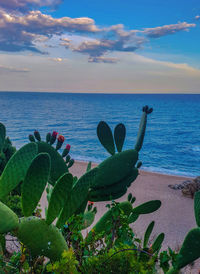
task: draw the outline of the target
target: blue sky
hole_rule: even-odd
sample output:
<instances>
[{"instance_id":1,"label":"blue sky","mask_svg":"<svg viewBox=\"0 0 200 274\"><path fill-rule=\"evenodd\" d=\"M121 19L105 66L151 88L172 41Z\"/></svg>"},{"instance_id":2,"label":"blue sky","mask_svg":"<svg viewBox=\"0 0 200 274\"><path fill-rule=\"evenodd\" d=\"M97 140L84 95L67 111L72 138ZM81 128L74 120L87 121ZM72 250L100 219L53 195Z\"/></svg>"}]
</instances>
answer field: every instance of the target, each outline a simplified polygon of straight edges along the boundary
<instances>
[{"instance_id":1,"label":"blue sky","mask_svg":"<svg viewBox=\"0 0 200 274\"><path fill-rule=\"evenodd\" d=\"M200 5L198 0L167 1L149 0L126 1L118 0L87 0L83 1L51 0L0 0L0 80L1 84L0 91L34 91L67 92L104 92L129 93L133 92L144 93L152 92L159 93L166 92L175 93L179 92L190 93L199 93L200 79L200 53L199 49L200 39Z\"/></svg>"}]
</instances>

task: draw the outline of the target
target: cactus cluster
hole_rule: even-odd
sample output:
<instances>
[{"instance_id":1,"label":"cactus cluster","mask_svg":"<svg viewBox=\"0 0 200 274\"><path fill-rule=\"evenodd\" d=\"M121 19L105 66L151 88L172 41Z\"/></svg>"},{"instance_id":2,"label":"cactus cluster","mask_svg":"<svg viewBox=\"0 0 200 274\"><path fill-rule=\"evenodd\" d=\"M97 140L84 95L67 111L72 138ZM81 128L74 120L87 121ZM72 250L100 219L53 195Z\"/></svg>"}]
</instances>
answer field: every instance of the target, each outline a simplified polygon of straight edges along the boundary
<instances>
[{"instance_id":1,"label":"cactus cluster","mask_svg":"<svg viewBox=\"0 0 200 274\"><path fill-rule=\"evenodd\" d=\"M138 175L138 169L141 164L138 160L138 153L142 146L146 126L147 114L153 110L146 107L144 107L136 144L135 149L122 151L124 141L126 132L124 124L120 124L116 126L113 137L110 127L104 122L100 122L97 128L97 134L101 143L111 155L97 167L92 169L89 163L86 173L78 179L69 173L69 169L73 162L69 155L70 146L68 144L63 151L62 155L58 152L64 141L64 136L57 136L57 132L48 133L46 137L46 141L42 141L41 137L38 131L34 131L34 135L29 135L30 143L24 146L15 153L7 163L0 179L0 199L2 200L15 188L20 185L21 189L22 203L22 209L25 217L19 219L14 212L1 202L0 207L0 216L7 216L4 220L4 222L0 220L1 233L13 232L30 250L33 255L43 255L49 257L52 261L58 258L67 246L59 229L63 227L68 218L75 214L84 213L83 218L83 228L88 226L93 222L95 212L90 210L85 212L88 201L99 201L110 200L118 198L125 194L128 188ZM156 210L160 205L160 201L152 201L132 209L133 197L131 200L121 205L123 210L130 214L130 222L135 221L140 214L145 214ZM51 184L52 188L48 195L49 202L45 220L32 216L41 198L42 194L46 187L47 183ZM5 136L3 126L0 135L0 146L3 147L3 139ZM99 227L105 224L105 220L110 218L109 212L100 222ZM56 226L52 224L57 217L57 221ZM55 149L52 145L57 141ZM115 152L115 144L117 149L118 153Z\"/></svg>"},{"instance_id":2,"label":"cactus cluster","mask_svg":"<svg viewBox=\"0 0 200 274\"><path fill-rule=\"evenodd\" d=\"M104 147L111 155L96 167L92 169L89 165L87 171L84 175L74 182L71 193L58 219L57 224L58 227L62 227L69 217L80 209L84 211L87 203L84 201L107 201L119 198L127 192L127 189L138 176L138 169L141 165L141 162L138 162L138 158L139 150L141 149L145 132L147 119L147 115L154 110L146 105L143 109L143 114L141 120L135 148L123 151L122 150L126 132L125 126L122 124L117 125L114 130L114 137L108 124L102 121L98 124L97 133L99 140ZM118 152L115 151L115 144Z\"/></svg>"}]
</instances>

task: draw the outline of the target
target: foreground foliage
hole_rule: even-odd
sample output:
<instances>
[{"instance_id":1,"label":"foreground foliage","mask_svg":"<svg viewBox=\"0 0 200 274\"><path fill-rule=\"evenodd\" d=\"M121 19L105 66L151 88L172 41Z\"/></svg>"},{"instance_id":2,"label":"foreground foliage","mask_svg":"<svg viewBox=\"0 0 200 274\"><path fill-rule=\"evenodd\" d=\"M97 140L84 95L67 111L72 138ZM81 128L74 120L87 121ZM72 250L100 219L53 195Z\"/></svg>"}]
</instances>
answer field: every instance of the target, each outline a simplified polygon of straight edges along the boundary
<instances>
[{"instance_id":1,"label":"foreground foliage","mask_svg":"<svg viewBox=\"0 0 200 274\"><path fill-rule=\"evenodd\" d=\"M119 124L115 127L113 135L109 126L104 122L100 122L97 128L97 135L101 143L111 156L92 169L89 162L85 175L78 179L68 171L75 161L69 156L70 144L66 145L61 155L59 151L64 143L64 137L56 132L46 134L46 140L42 141L39 131L35 131L33 135L29 135L30 142L15 152L12 148L11 142L6 139L6 130L4 125L0 124L0 146L1 156L8 147L13 151L3 167L0 182L0 273L157 273L160 268L166 273L178 273L181 268L199 258L200 234L199 222L200 210L200 193L195 193L195 214L198 227L188 233L178 254L170 249L160 252L164 238L164 233L159 233L152 243L150 239L154 226L153 220L147 227L142 240L137 238L131 226L142 214L149 214L159 209L162 201L156 200L148 201L138 206L134 207L135 198L129 193L127 201L119 203L113 201L124 195L131 184L137 177L141 163L138 159L140 150L142 146L147 122L147 115L153 111L146 106L144 106L136 143L134 149L122 151L126 130L124 124ZM107 207L106 213L93 225L97 210L92 204L99 201L112 201ZM46 190L48 205L45 212L45 219L40 216L39 201ZM15 248L16 252L9 253L6 247L7 241L12 241L18 244L21 248ZM84 232L85 228L89 228L89 233ZM56 141L56 147L52 146Z\"/></svg>"}]
</instances>

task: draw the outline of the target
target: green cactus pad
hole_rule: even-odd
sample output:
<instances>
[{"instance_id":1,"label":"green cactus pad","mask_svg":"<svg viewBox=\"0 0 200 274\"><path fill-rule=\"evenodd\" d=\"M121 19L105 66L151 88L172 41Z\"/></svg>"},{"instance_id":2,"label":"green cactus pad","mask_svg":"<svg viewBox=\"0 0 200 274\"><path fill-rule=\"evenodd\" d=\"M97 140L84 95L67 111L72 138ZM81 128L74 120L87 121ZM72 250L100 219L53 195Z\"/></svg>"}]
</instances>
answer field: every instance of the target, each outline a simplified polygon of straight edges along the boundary
<instances>
[{"instance_id":1,"label":"green cactus pad","mask_svg":"<svg viewBox=\"0 0 200 274\"><path fill-rule=\"evenodd\" d=\"M178 255L175 269L180 269L189 264L193 262L200 257L200 251L199 253L200 243L200 228L195 228L191 230L190 230L186 237L185 238L181 248Z\"/></svg>"},{"instance_id":2,"label":"green cactus pad","mask_svg":"<svg viewBox=\"0 0 200 274\"><path fill-rule=\"evenodd\" d=\"M99 170L91 186L92 187L99 187L111 185L118 182L123 179L127 176L129 175L138 159L138 152L135 150L127 150L122 152L121 152L114 155L110 157L105 160L97 167L95 167Z\"/></svg>"},{"instance_id":3,"label":"green cactus pad","mask_svg":"<svg viewBox=\"0 0 200 274\"><path fill-rule=\"evenodd\" d=\"M97 135L99 139L100 142L108 152L112 155L116 154L115 153L115 148L114 141L111 129L110 128L106 122L102 121L98 124L97 129Z\"/></svg>"},{"instance_id":4,"label":"green cactus pad","mask_svg":"<svg viewBox=\"0 0 200 274\"><path fill-rule=\"evenodd\" d=\"M100 219L92 229L93 230L89 232L87 237L87 241L91 241L93 233L97 234L103 232L101 231L105 231L106 226L112 222L112 214L113 210L112 208L106 212ZM132 204L130 202L126 201L125 202L121 202L119 205L119 208L123 210L124 214L127 214L125 215L129 216L132 210Z\"/></svg>"},{"instance_id":5,"label":"green cactus pad","mask_svg":"<svg viewBox=\"0 0 200 274\"><path fill-rule=\"evenodd\" d=\"M1 123L0 124L0 152L2 150L4 143L6 135L6 130L5 126Z\"/></svg>"},{"instance_id":6,"label":"green cactus pad","mask_svg":"<svg viewBox=\"0 0 200 274\"><path fill-rule=\"evenodd\" d=\"M47 183L49 177L50 167L51 164L49 155L46 153L39 153L33 160L26 174L24 181L22 185L22 206L23 212L26 217L32 215L32 214L36 207L41 197Z\"/></svg>"},{"instance_id":7,"label":"green cactus pad","mask_svg":"<svg viewBox=\"0 0 200 274\"><path fill-rule=\"evenodd\" d=\"M159 234L152 245L152 249L153 253L159 251L164 240L165 236L165 235L166 234L163 233Z\"/></svg>"},{"instance_id":8,"label":"green cactus pad","mask_svg":"<svg viewBox=\"0 0 200 274\"><path fill-rule=\"evenodd\" d=\"M194 200L194 210L196 222L197 226L200 227L200 191L199 191L195 193Z\"/></svg>"},{"instance_id":9,"label":"green cactus pad","mask_svg":"<svg viewBox=\"0 0 200 274\"><path fill-rule=\"evenodd\" d=\"M56 226L58 227L62 227L70 216L72 216L83 204L86 200L88 196L89 188L97 173L97 169L95 168L88 172L83 175L74 185L68 198L63 209L62 210L57 222Z\"/></svg>"},{"instance_id":10,"label":"green cactus pad","mask_svg":"<svg viewBox=\"0 0 200 274\"><path fill-rule=\"evenodd\" d=\"M51 159L51 168L49 182L51 184L54 186L56 182L63 174L68 172L68 169L65 162L59 153L51 146L48 143L44 142L38 142L38 153L45 152L49 154Z\"/></svg>"},{"instance_id":11,"label":"green cactus pad","mask_svg":"<svg viewBox=\"0 0 200 274\"><path fill-rule=\"evenodd\" d=\"M51 195L47 212L46 222L47 224L51 224L59 214L62 208L63 208L67 198L71 190L73 183L73 176L69 173L65 173L67 174L62 175L59 179L55 185L51 194Z\"/></svg>"},{"instance_id":12,"label":"green cactus pad","mask_svg":"<svg viewBox=\"0 0 200 274\"><path fill-rule=\"evenodd\" d=\"M19 228L17 232L17 236L22 243L27 246L27 247L31 252L32 256L44 256L49 258L50 260L55 261L60 259L63 251L68 249L67 245L64 238L59 230L53 225L47 225L45 221L36 217L30 217L26 218L20 218Z\"/></svg>"},{"instance_id":13,"label":"green cactus pad","mask_svg":"<svg viewBox=\"0 0 200 274\"><path fill-rule=\"evenodd\" d=\"M156 222L152 221L147 228L145 232L144 237L143 248L146 248L149 241L150 236L153 230L155 223Z\"/></svg>"},{"instance_id":14,"label":"green cactus pad","mask_svg":"<svg viewBox=\"0 0 200 274\"><path fill-rule=\"evenodd\" d=\"M124 124L121 123L117 125L114 130L114 136L115 142L117 149L118 152L121 152L123 147L124 142L126 134L126 129L124 125Z\"/></svg>"},{"instance_id":15,"label":"green cactus pad","mask_svg":"<svg viewBox=\"0 0 200 274\"><path fill-rule=\"evenodd\" d=\"M37 152L37 145L34 143L30 143L24 146L13 155L8 162L4 170L0 179L0 199L4 197L10 193L21 181L23 181L28 168L33 158L36 156Z\"/></svg>"},{"instance_id":16,"label":"green cactus pad","mask_svg":"<svg viewBox=\"0 0 200 274\"><path fill-rule=\"evenodd\" d=\"M94 222L95 216L95 212L91 211L88 211L84 213L83 218L83 224L82 229L85 229L89 227Z\"/></svg>"},{"instance_id":17,"label":"green cactus pad","mask_svg":"<svg viewBox=\"0 0 200 274\"><path fill-rule=\"evenodd\" d=\"M19 224L19 220L16 214L9 208L4 204L1 201L0 204L0 232L1 234L9 232L13 230L17 229L17 228Z\"/></svg>"},{"instance_id":18,"label":"green cactus pad","mask_svg":"<svg viewBox=\"0 0 200 274\"><path fill-rule=\"evenodd\" d=\"M134 168L127 177L124 178L118 182L108 186L100 187L96 187L92 188L89 194L89 200L92 201L106 201L119 198L125 194L127 190L127 186L128 188L132 182L137 178L138 174L138 170L135 168Z\"/></svg>"},{"instance_id":19,"label":"green cactus pad","mask_svg":"<svg viewBox=\"0 0 200 274\"><path fill-rule=\"evenodd\" d=\"M90 171L91 169L92 162L90 161L87 166L86 172Z\"/></svg>"},{"instance_id":20,"label":"green cactus pad","mask_svg":"<svg viewBox=\"0 0 200 274\"><path fill-rule=\"evenodd\" d=\"M138 206L132 210L132 213L137 214L148 214L153 212L160 208L161 204L161 201L159 200L151 200L153 201L149 201Z\"/></svg>"}]
</instances>

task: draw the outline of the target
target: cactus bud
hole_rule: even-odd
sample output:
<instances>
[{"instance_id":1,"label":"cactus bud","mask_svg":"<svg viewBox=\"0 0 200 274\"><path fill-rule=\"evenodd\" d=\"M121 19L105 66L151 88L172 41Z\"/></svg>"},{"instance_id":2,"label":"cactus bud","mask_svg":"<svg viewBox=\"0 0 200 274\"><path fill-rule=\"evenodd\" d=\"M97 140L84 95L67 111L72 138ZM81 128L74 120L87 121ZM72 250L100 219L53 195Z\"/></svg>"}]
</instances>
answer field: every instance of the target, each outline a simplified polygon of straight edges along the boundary
<instances>
[{"instance_id":1,"label":"cactus bud","mask_svg":"<svg viewBox=\"0 0 200 274\"><path fill-rule=\"evenodd\" d=\"M70 150L70 147L72 147L68 144L67 144L62 154L62 158L63 157L67 156Z\"/></svg>"},{"instance_id":2,"label":"cactus bud","mask_svg":"<svg viewBox=\"0 0 200 274\"><path fill-rule=\"evenodd\" d=\"M66 158L66 163L69 163L71 157L69 156L71 155L67 155Z\"/></svg>"},{"instance_id":3,"label":"cactus bud","mask_svg":"<svg viewBox=\"0 0 200 274\"><path fill-rule=\"evenodd\" d=\"M34 133L34 135L37 140L37 141L41 141L41 137L39 131L35 130Z\"/></svg>"},{"instance_id":4,"label":"cactus bud","mask_svg":"<svg viewBox=\"0 0 200 274\"><path fill-rule=\"evenodd\" d=\"M47 133L46 138L46 142L49 143L51 138L51 133Z\"/></svg>"},{"instance_id":5,"label":"cactus bud","mask_svg":"<svg viewBox=\"0 0 200 274\"><path fill-rule=\"evenodd\" d=\"M31 134L30 133L29 138L30 142L35 142L35 139L33 135Z\"/></svg>"},{"instance_id":6,"label":"cactus bud","mask_svg":"<svg viewBox=\"0 0 200 274\"><path fill-rule=\"evenodd\" d=\"M68 168L72 167L74 163L74 159L70 159L68 166Z\"/></svg>"},{"instance_id":7,"label":"cactus bud","mask_svg":"<svg viewBox=\"0 0 200 274\"><path fill-rule=\"evenodd\" d=\"M56 150L60 149L65 139L64 136L60 135L59 135L57 139Z\"/></svg>"},{"instance_id":8,"label":"cactus bud","mask_svg":"<svg viewBox=\"0 0 200 274\"><path fill-rule=\"evenodd\" d=\"M50 145L52 145L55 141L58 133L55 131L53 131L53 132L50 139Z\"/></svg>"}]
</instances>

